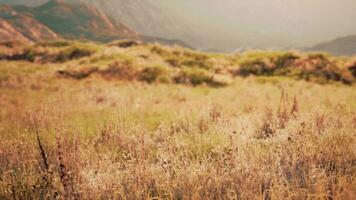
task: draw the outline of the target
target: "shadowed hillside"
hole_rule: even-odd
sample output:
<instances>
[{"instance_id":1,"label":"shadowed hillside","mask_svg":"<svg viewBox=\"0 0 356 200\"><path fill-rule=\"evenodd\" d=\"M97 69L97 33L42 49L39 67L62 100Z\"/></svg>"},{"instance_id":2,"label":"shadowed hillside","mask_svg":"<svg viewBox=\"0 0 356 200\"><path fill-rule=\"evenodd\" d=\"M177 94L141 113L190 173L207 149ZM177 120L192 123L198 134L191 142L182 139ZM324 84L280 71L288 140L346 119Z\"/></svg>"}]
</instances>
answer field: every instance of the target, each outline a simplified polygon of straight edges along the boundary
<instances>
[{"instance_id":1,"label":"shadowed hillside","mask_svg":"<svg viewBox=\"0 0 356 200\"><path fill-rule=\"evenodd\" d=\"M8 25L14 28L16 32L21 33L22 37L15 33L9 40L16 40L43 41L57 39L60 37L67 38L84 39L100 41L108 41L123 38L134 38L138 37L136 33L117 21L113 20L102 12L94 7L87 4L68 4L60 0L52 0L38 7L33 7L0 5L1 12L0 17L1 19L6 21Z\"/></svg>"},{"instance_id":2,"label":"shadowed hillside","mask_svg":"<svg viewBox=\"0 0 356 200\"><path fill-rule=\"evenodd\" d=\"M27 38L20 32L14 27L13 27L11 23L7 22L7 21L0 18L0 41L3 42L11 41L16 40L26 42L30 42L28 38Z\"/></svg>"},{"instance_id":3,"label":"shadowed hillside","mask_svg":"<svg viewBox=\"0 0 356 200\"><path fill-rule=\"evenodd\" d=\"M317 51L322 51L331 53L335 55L356 55L356 35L349 35L351 36L347 36L339 38L338 38L329 42L322 43L315 46L310 49L310 50Z\"/></svg>"},{"instance_id":4,"label":"shadowed hillside","mask_svg":"<svg viewBox=\"0 0 356 200\"><path fill-rule=\"evenodd\" d=\"M12 41L16 40L24 42L34 41L51 40L58 40L60 37L50 29L37 20L31 16L25 13L19 12L14 7L5 5L0 5L0 19L2 26L0 30L1 34L0 41Z\"/></svg>"},{"instance_id":5,"label":"shadowed hillside","mask_svg":"<svg viewBox=\"0 0 356 200\"><path fill-rule=\"evenodd\" d=\"M136 37L136 33L132 31L124 25L118 22L118 20L115 21L99 10L88 4L68 4L60 0L51 0L51 1L32 10L31 12L35 17L37 19L49 27L56 32L68 38L79 38L96 40L107 41L120 38Z\"/></svg>"}]
</instances>

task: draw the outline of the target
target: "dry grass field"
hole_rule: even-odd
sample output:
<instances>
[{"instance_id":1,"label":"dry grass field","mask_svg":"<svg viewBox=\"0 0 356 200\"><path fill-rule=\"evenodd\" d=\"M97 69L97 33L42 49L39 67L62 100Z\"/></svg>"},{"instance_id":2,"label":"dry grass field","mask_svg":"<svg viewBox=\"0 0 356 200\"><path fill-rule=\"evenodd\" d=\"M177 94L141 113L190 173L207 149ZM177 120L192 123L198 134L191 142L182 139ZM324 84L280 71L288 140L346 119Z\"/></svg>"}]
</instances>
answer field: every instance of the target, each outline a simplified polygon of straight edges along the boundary
<instances>
[{"instance_id":1,"label":"dry grass field","mask_svg":"<svg viewBox=\"0 0 356 200\"><path fill-rule=\"evenodd\" d=\"M0 47L0 145L0 199L196 199L247 199L274 200L285 199L302 200L306 199L349 200L356 199L356 92L351 58L333 58L323 54L279 53L258 52L239 55L224 55L201 53L176 47L172 48L155 45L128 44L134 46L128 47L121 43L113 43L108 46L82 43L57 42L29 47Z\"/></svg>"}]
</instances>

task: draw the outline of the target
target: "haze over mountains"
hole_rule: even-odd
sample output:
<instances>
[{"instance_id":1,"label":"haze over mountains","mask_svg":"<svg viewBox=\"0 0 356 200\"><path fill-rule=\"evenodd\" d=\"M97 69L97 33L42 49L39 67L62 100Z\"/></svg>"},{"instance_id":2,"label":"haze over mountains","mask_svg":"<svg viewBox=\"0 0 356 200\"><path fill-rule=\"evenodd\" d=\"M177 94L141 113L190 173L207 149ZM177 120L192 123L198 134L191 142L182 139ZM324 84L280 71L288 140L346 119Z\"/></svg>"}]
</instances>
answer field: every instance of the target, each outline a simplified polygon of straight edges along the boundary
<instances>
[{"instance_id":1,"label":"haze over mountains","mask_svg":"<svg viewBox=\"0 0 356 200\"><path fill-rule=\"evenodd\" d=\"M334 55L356 55L356 35L351 35L349 36L348 36L337 38L331 41L326 42L316 45L309 50L313 51L323 51L328 52Z\"/></svg>"},{"instance_id":2,"label":"haze over mountains","mask_svg":"<svg viewBox=\"0 0 356 200\"><path fill-rule=\"evenodd\" d=\"M58 0L53 0L49 2L37 7L16 6L4 5L0 6L0 19L3 25L2 33L0 35L4 35L0 40L4 40L5 37L10 37L12 32L16 32L17 35L21 35L18 40L38 42L36 41L58 39L62 37L70 39L85 39L101 41L110 41L115 39L132 38L137 37L137 33L116 20L114 20L93 6L86 4L68 4Z\"/></svg>"},{"instance_id":3,"label":"haze over mountains","mask_svg":"<svg viewBox=\"0 0 356 200\"><path fill-rule=\"evenodd\" d=\"M115 22L124 26L140 35L149 36L153 39L158 39L178 40L198 49L222 51L230 51L241 48L289 48L310 47L320 43L356 33L356 27L353 21L356 17L356 0L305 0L297 1L273 0L253 0L249 1L235 0L172 0L168 1L164 0L65 0L65 2L74 3L85 2L93 5ZM46 2L46 0L0 0L0 3L37 6Z\"/></svg>"}]
</instances>

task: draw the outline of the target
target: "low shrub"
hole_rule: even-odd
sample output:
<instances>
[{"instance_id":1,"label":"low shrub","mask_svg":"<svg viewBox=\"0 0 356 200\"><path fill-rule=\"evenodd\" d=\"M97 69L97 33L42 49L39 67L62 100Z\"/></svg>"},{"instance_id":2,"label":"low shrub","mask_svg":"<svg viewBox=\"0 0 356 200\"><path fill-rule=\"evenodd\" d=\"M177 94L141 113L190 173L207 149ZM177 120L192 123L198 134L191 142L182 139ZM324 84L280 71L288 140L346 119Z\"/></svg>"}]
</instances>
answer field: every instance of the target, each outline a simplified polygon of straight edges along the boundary
<instances>
[{"instance_id":1,"label":"low shrub","mask_svg":"<svg viewBox=\"0 0 356 200\"><path fill-rule=\"evenodd\" d=\"M159 66L155 66L153 67L147 67L140 72L139 80L144 81L149 83L160 82L164 83L168 83L170 82L170 78L168 74L167 69L164 67Z\"/></svg>"},{"instance_id":2,"label":"low shrub","mask_svg":"<svg viewBox=\"0 0 356 200\"><path fill-rule=\"evenodd\" d=\"M0 60L5 60L7 56L6 55L5 53L0 52Z\"/></svg>"},{"instance_id":3,"label":"low shrub","mask_svg":"<svg viewBox=\"0 0 356 200\"><path fill-rule=\"evenodd\" d=\"M127 48L137 46L143 44L139 41L135 40L121 40L117 41L114 41L108 44L109 47L114 47Z\"/></svg>"},{"instance_id":4,"label":"low shrub","mask_svg":"<svg viewBox=\"0 0 356 200\"><path fill-rule=\"evenodd\" d=\"M129 80L133 80L137 78L139 72L138 71L133 65L134 64L130 61L117 61L111 64L105 69L100 70L100 74L105 78L112 79Z\"/></svg>"},{"instance_id":5,"label":"low shrub","mask_svg":"<svg viewBox=\"0 0 356 200\"><path fill-rule=\"evenodd\" d=\"M293 53L289 52L255 52L251 53L247 53L242 56L239 60L240 68L236 74L244 76L253 75L266 75L268 76L275 75L275 71L282 70L287 67L291 67L295 60L299 59L299 56Z\"/></svg>"},{"instance_id":6,"label":"low shrub","mask_svg":"<svg viewBox=\"0 0 356 200\"><path fill-rule=\"evenodd\" d=\"M349 72L351 73L354 78L356 78L356 60L355 62L347 67Z\"/></svg>"},{"instance_id":7,"label":"low shrub","mask_svg":"<svg viewBox=\"0 0 356 200\"><path fill-rule=\"evenodd\" d=\"M42 50L38 50L34 48L25 48L23 52L19 53L16 53L12 55L7 57L8 60L23 60L27 61L32 62L36 61L38 58L46 56L46 52Z\"/></svg>"},{"instance_id":8,"label":"low shrub","mask_svg":"<svg viewBox=\"0 0 356 200\"><path fill-rule=\"evenodd\" d=\"M36 47L56 47L54 48L66 47L71 46L73 42L63 40L60 40L56 41L49 41L41 42L37 44L36 43Z\"/></svg>"},{"instance_id":9,"label":"low shrub","mask_svg":"<svg viewBox=\"0 0 356 200\"><path fill-rule=\"evenodd\" d=\"M165 61L169 64L174 67L184 67L182 66L207 69L211 69L215 66L213 64L210 60L209 61L210 57L204 53L199 53L188 50L183 49L181 50L173 50L169 55L165 57Z\"/></svg>"},{"instance_id":10,"label":"low shrub","mask_svg":"<svg viewBox=\"0 0 356 200\"><path fill-rule=\"evenodd\" d=\"M350 84L354 82L354 79L349 71L338 66L335 60L334 60L329 56L325 54L318 53L314 53L306 56L306 58L299 60L295 62L293 67L297 69L293 73L300 78L308 81L312 81L320 83L326 83L331 81L335 81L342 82L346 84Z\"/></svg>"},{"instance_id":11,"label":"low shrub","mask_svg":"<svg viewBox=\"0 0 356 200\"><path fill-rule=\"evenodd\" d=\"M262 76L285 76L320 83L326 83L332 81L342 82L346 84L350 84L354 82L354 79L351 73L347 70L341 68L338 64L335 59L326 54L320 53L313 53L302 56L289 52L256 52L254 53L248 53L242 56L238 61L240 68L232 74L234 75L247 76L251 75Z\"/></svg>"},{"instance_id":12,"label":"low shrub","mask_svg":"<svg viewBox=\"0 0 356 200\"><path fill-rule=\"evenodd\" d=\"M80 58L87 57L93 54L94 52L93 50L84 48L76 47L69 47L57 53L52 56L49 56L49 62L62 63L71 60L79 59Z\"/></svg>"},{"instance_id":13,"label":"low shrub","mask_svg":"<svg viewBox=\"0 0 356 200\"><path fill-rule=\"evenodd\" d=\"M6 56L5 60L22 60L31 62L42 63L64 63L64 62L77 59L90 56L91 55L96 52L93 49L82 47L73 46L58 50L57 49L53 50L52 48L52 50L45 48L37 48L34 46L32 47L26 48L23 50L14 54Z\"/></svg>"},{"instance_id":14,"label":"low shrub","mask_svg":"<svg viewBox=\"0 0 356 200\"><path fill-rule=\"evenodd\" d=\"M98 68L96 67L93 67L89 68L84 68L80 70L74 71L76 70L61 70L57 71L58 76L62 77L63 78L69 78L79 80L86 78L87 78L92 74L98 71Z\"/></svg>"},{"instance_id":15,"label":"low shrub","mask_svg":"<svg viewBox=\"0 0 356 200\"><path fill-rule=\"evenodd\" d=\"M208 72L207 70L199 69L187 68L187 67L182 69L179 73L174 79L176 83L181 84L189 84L195 86L201 85L205 84L214 87L225 86L227 83L227 81L222 79L214 78L214 74Z\"/></svg>"},{"instance_id":16,"label":"low shrub","mask_svg":"<svg viewBox=\"0 0 356 200\"><path fill-rule=\"evenodd\" d=\"M191 69L185 68L187 69L183 69L175 78L175 82L181 84L191 84L195 86L201 84L210 82L211 79L212 81L212 76L209 75L205 70L197 69Z\"/></svg>"},{"instance_id":17,"label":"low shrub","mask_svg":"<svg viewBox=\"0 0 356 200\"><path fill-rule=\"evenodd\" d=\"M165 47L158 45L154 44L156 45L152 45L150 48L151 53L153 53L164 57L168 57L171 54L168 48L169 47Z\"/></svg>"}]
</instances>

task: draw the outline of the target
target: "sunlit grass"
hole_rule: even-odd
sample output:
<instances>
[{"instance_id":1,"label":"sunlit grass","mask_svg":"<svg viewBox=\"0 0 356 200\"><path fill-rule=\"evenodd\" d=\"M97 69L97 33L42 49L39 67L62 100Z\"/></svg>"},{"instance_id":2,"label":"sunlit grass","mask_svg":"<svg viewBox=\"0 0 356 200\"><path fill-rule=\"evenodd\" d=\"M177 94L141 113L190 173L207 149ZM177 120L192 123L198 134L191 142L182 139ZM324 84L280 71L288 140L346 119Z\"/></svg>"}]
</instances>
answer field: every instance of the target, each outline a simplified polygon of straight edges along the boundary
<instances>
[{"instance_id":1,"label":"sunlit grass","mask_svg":"<svg viewBox=\"0 0 356 200\"><path fill-rule=\"evenodd\" d=\"M207 84L179 84L171 82L152 81L172 71L185 69L201 71L206 69L187 66L177 68L166 63L162 57L150 53L147 59L147 47L135 46L128 49L108 49L108 56L102 57L102 52L60 64L49 63L43 64L19 61L1 61L0 72L4 78L0 81L0 199L196 199L354 199L356 195L356 164L356 131L356 93L355 86L337 82L322 84L280 76L264 76L232 77L228 84L217 88ZM65 78L58 75L59 70L69 70L93 67L89 64L103 65L97 73L82 79ZM125 77L130 72L114 71L117 75L103 76L108 63L118 62L112 67L121 69L123 62L139 72L144 72L138 79ZM170 54L175 51L195 57L201 55L188 50L163 47L155 50L155 54ZM134 61L127 63L116 51L121 51ZM203 73L225 73L230 67L224 66L222 71L207 70ZM168 70L161 73L156 67ZM236 62L229 54L229 62ZM48 46L66 46L60 43ZM222 55L216 55L220 60Z\"/></svg>"}]
</instances>

